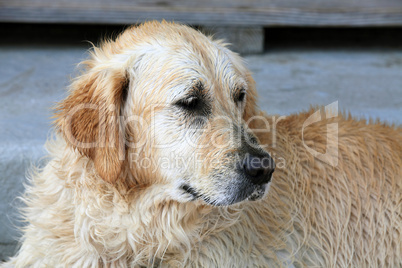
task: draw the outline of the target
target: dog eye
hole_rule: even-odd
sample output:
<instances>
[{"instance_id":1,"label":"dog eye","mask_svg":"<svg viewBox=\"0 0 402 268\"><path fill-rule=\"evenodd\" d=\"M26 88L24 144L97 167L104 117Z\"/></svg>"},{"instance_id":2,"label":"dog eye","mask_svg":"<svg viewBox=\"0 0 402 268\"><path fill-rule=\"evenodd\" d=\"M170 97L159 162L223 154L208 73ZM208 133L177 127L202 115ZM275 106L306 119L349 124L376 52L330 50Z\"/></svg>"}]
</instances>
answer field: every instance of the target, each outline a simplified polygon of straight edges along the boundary
<instances>
[{"instance_id":1,"label":"dog eye","mask_svg":"<svg viewBox=\"0 0 402 268\"><path fill-rule=\"evenodd\" d=\"M246 94L244 91L239 94L238 95L235 100L237 102L243 102L246 96Z\"/></svg>"},{"instance_id":2,"label":"dog eye","mask_svg":"<svg viewBox=\"0 0 402 268\"><path fill-rule=\"evenodd\" d=\"M182 100L180 100L175 104L178 106L184 109L189 110L193 110L197 109L200 103L200 99L197 97L190 97Z\"/></svg>"}]
</instances>

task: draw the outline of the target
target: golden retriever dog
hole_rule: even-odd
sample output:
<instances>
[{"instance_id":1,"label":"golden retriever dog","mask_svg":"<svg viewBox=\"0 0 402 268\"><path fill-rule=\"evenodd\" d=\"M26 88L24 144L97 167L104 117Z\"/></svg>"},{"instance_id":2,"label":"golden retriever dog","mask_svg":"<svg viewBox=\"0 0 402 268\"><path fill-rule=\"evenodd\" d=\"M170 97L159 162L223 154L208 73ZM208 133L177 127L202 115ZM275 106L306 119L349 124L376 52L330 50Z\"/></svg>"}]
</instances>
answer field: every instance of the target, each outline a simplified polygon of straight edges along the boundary
<instances>
[{"instance_id":1,"label":"golden retriever dog","mask_svg":"<svg viewBox=\"0 0 402 268\"><path fill-rule=\"evenodd\" d=\"M90 59L84 62L82 74L74 80L67 97L57 105L55 115L55 137L47 142L49 161L43 169L33 172L23 198L26 204L23 213L26 222L19 252L3 266L12 267L402 267L402 136L400 127L358 120L338 114L335 105L285 117L269 116L257 109L254 82L242 59L223 44L187 26L164 22L149 22L126 30L115 41L107 41L93 50Z\"/></svg>"}]
</instances>

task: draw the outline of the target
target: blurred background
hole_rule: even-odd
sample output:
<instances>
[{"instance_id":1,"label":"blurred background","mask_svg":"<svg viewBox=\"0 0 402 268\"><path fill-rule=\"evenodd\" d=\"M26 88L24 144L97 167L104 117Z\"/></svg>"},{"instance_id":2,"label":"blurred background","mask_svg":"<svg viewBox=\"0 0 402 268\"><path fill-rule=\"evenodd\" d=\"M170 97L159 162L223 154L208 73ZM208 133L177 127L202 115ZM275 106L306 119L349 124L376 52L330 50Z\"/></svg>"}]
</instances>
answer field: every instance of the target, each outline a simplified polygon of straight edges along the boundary
<instances>
[{"instance_id":1,"label":"blurred background","mask_svg":"<svg viewBox=\"0 0 402 268\"><path fill-rule=\"evenodd\" d=\"M45 154L43 146L51 128L51 106L65 96L66 87L77 72L76 65L86 57L91 42L98 44L101 39L114 37L129 25L153 19L174 21L188 24L202 31L225 39L232 44L231 48L242 54L257 83L260 107L269 113L285 115L307 109L312 105L326 105L338 100L341 111L347 111L360 118L371 118L394 124L402 124L402 0L209 0L198 1L168 0L16 0L12 1L0 0L0 239L0 261L14 253L16 246L15 240L19 235L15 227L20 225L15 208L21 205L16 197L22 194L28 167L32 164L37 164Z\"/></svg>"}]
</instances>

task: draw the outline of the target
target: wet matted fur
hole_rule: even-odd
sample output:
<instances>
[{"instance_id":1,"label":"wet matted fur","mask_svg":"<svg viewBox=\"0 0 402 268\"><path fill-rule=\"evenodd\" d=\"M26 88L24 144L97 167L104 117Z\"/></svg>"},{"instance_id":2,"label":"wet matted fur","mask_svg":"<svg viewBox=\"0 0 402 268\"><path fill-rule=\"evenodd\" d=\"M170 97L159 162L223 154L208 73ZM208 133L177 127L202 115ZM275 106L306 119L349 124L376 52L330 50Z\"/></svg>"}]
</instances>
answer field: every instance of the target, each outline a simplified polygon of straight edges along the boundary
<instances>
[{"instance_id":1,"label":"wet matted fur","mask_svg":"<svg viewBox=\"0 0 402 268\"><path fill-rule=\"evenodd\" d=\"M129 28L114 41L107 41L93 51L90 59L84 62L85 70L72 84L68 97L58 105L55 117L56 138L48 141L49 162L43 169L34 173L26 190L24 216L28 224L24 229L19 252L4 266L29 267L275 267L402 267L402 136L400 127L362 121L340 115L316 122L303 129L303 125L315 111L311 111L280 118L267 116L256 107L254 82L239 56L228 50L225 45L186 26L170 23L149 22L137 27ZM265 148L276 161L276 169L270 183L273 161L269 173L256 180L256 173L251 179L243 174L246 167L239 165L249 155L271 160ZM307 147L324 154L329 145L337 147L336 164L312 156ZM329 123L337 126L337 145L325 137Z\"/></svg>"}]
</instances>

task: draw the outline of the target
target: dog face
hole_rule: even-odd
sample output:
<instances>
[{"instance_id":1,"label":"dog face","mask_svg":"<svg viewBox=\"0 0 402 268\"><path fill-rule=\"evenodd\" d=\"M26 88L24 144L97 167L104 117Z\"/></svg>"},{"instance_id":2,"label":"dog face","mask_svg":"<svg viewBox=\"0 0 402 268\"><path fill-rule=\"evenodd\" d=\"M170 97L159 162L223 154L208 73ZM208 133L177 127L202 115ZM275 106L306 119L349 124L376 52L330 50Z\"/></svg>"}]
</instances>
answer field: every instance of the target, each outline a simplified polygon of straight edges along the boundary
<instances>
[{"instance_id":1,"label":"dog face","mask_svg":"<svg viewBox=\"0 0 402 268\"><path fill-rule=\"evenodd\" d=\"M100 49L95 49L91 60L86 62L87 71L73 83L70 96L59 105L56 124L73 147L91 159L98 173L103 179L112 183L119 179L125 180L122 170L127 170L137 184L145 186L156 184L165 185L171 198L183 202L199 199L213 205L228 205L248 199L253 200L261 198L266 190L274 169L274 162L267 152L263 150L247 124L255 113L255 90L253 80L239 57L223 45L186 26L174 24L152 22L127 30L114 42L105 43Z\"/></svg>"}]
</instances>

